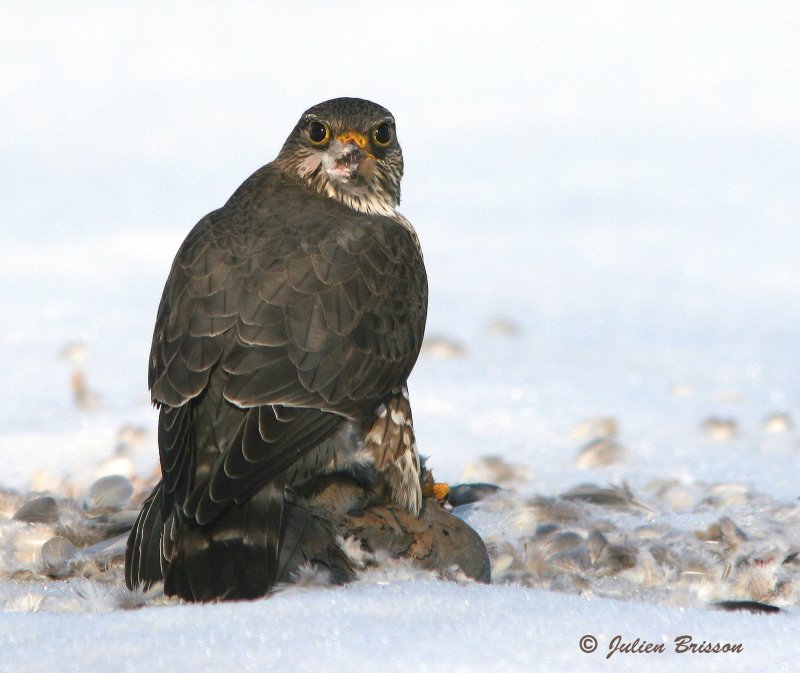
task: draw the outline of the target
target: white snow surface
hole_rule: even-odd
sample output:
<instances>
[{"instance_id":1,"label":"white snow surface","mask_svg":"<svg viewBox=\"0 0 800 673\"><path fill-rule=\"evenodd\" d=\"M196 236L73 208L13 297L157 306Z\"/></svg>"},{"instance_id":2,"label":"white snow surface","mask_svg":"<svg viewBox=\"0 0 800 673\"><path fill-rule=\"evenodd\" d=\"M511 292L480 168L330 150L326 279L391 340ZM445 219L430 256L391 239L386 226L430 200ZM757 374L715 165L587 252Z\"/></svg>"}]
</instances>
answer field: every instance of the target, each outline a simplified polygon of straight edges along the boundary
<instances>
[{"instance_id":1,"label":"white snow surface","mask_svg":"<svg viewBox=\"0 0 800 673\"><path fill-rule=\"evenodd\" d=\"M527 563L538 520L529 514L536 497L553 498L582 484L627 487L645 507L610 511L590 508L575 530L584 538L599 521L611 540L649 550L656 535L685 550L701 543L696 533L729 518L745 537L728 561L704 554L710 578L702 587L639 567L580 586L507 571L509 554L493 553L497 582L490 586L446 582L392 567L343 588L294 588L254 603L199 606L151 601L141 610L123 610L123 589L89 580L40 580L34 591L13 573L36 565L43 530L8 521L13 511L0 508L0 671L300 670L541 671L794 671L800 652L797 565L781 561L800 548L798 417L800 413L800 271L800 88L799 7L791 2L417 3L142 3L87 3L4 4L0 24L0 202L1 490L71 495L80 503L97 477L120 473L142 484L156 469L155 416L147 400L146 365L156 308L174 251L195 221L224 201L248 174L273 158L304 108L328 98L350 94L381 102L395 114L406 161L402 211L418 228L430 281L429 344L409 382L418 442L440 482L499 478L480 458L495 454L515 468L512 496L461 512L492 544L506 544ZM708 609L713 600L753 597L748 578L766 572L764 600L783 607L777 616ZM613 418L622 452L606 464L578 452L594 437L586 421ZM742 653L676 655L669 644L684 633L709 642L742 643ZM664 654L605 654L614 635L668 645ZM77 405L70 380L82 371L88 391ZM585 655L577 644L585 633L599 638L598 651ZM34 548L17 557L23 528Z\"/></svg>"}]
</instances>

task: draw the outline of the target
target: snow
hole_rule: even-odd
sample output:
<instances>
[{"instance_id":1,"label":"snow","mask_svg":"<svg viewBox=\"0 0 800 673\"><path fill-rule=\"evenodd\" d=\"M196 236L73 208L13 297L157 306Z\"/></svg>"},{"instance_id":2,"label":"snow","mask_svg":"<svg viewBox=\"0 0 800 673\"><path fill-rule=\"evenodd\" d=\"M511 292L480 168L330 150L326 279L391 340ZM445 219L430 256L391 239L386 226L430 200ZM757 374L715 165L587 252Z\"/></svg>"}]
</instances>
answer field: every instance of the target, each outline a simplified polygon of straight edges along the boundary
<instances>
[{"instance_id":1,"label":"snow","mask_svg":"<svg viewBox=\"0 0 800 673\"><path fill-rule=\"evenodd\" d=\"M485 536L521 537L508 523L533 495L555 497L582 483L626 484L658 514L650 523L687 536L729 515L747 533L756 561L771 549L798 549L797 512L800 297L800 187L798 8L792 3L537 3L340 4L300 2L279 9L246 2L221 6L177 2L167 5L6 6L0 31L1 144L0 331L2 488L24 491L70 490L79 498L105 473L147 479L156 465L155 417L147 402L145 366L155 310L173 253L193 222L220 204L251 171L272 158L303 109L339 94L369 97L394 111L406 161L402 210L419 231L432 287L428 333L446 346L421 358L410 385L418 440L439 480L477 479L484 455L498 454L521 470L510 512L465 514ZM5 612L0 613L0 666L12 670L141 671L185 665L201 670L352 670L369 657L386 670L521 671L646 670L793 670L797 657L797 591L787 592L780 615L729 614L699 607L696 594L684 609L670 592L651 598L595 586L588 595L500 583L487 587L434 581L396 571L339 589L291 590L249 605L152 605L133 612L98 594L98 585L51 582L46 591L92 594L70 613L53 612L4 578ZM614 634L660 643L686 633L700 640L743 643L741 654L603 655ZM609 464L579 469L580 423L613 416L624 455ZM715 440L701 424L712 418L735 421L732 437ZM687 510L657 496L656 482L689 494ZM89 396L77 407L69 383L74 370L84 371ZM626 537L643 522L624 512L607 518ZM598 636L599 652L584 655L577 646L584 633ZM767 432L766 419L784 412L791 423L782 432ZM702 502L712 491L747 495L714 505Z\"/></svg>"},{"instance_id":2,"label":"snow","mask_svg":"<svg viewBox=\"0 0 800 673\"><path fill-rule=\"evenodd\" d=\"M16 614L0 623L4 641L11 641L18 652L37 653L18 671L53 671L118 670L128 672L173 669L177 662L189 663L198 670L217 670L222 663L229 670L247 671L282 670L360 671L367 665L379 665L381 671L536 671L559 673L563 671L632 670L669 671L678 667L705 671L762 670L766 654L772 671L791 671L796 663L791 647L796 627L795 619L689 611L678 612L650 605L611 601L595 602L569 596L553 597L543 592L512 587L455 586L399 581L381 586L354 586L346 589L278 595L264 603L172 607L96 615ZM744 643L741 654L677 654L672 651L674 637L692 633L696 641ZM606 660L610 639L619 632L653 643L669 643L664 654L617 654ZM599 649L593 654L583 654L577 646L581 636L596 634ZM786 652L770 649L777 641L786 644Z\"/></svg>"}]
</instances>

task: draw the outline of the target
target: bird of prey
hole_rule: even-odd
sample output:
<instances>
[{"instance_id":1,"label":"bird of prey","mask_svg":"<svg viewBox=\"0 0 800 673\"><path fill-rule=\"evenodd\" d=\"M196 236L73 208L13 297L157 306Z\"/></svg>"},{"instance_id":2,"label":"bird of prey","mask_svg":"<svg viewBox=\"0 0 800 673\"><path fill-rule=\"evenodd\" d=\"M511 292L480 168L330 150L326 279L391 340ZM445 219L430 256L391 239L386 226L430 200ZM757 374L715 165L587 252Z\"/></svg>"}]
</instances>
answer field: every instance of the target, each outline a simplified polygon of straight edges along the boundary
<instances>
[{"instance_id":1,"label":"bird of prey","mask_svg":"<svg viewBox=\"0 0 800 673\"><path fill-rule=\"evenodd\" d=\"M338 98L313 106L303 114L275 159L252 174L221 208L203 217L187 236L175 257L158 309L149 363L149 385L153 404L159 409L158 440L162 479L145 503L128 540L125 578L129 588L146 587L163 579L165 593L193 600L255 598L268 592L275 582L289 514L296 511L295 489L318 475L369 463L388 501L418 515L422 502L420 469L406 384L422 344L427 308L427 280L420 246L413 227L398 211L403 161L393 116L385 108L360 98Z\"/></svg>"}]
</instances>

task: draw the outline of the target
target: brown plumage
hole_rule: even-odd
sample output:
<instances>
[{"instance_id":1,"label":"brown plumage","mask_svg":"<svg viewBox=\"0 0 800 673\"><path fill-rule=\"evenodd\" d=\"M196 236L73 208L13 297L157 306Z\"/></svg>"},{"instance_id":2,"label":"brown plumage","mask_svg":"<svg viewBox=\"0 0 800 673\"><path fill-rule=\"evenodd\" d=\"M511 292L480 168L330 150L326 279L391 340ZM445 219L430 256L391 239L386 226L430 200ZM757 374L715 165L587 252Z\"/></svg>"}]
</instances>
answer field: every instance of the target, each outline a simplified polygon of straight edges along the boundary
<instances>
[{"instance_id":1,"label":"brown plumage","mask_svg":"<svg viewBox=\"0 0 800 673\"><path fill-rule=\"evenodd\" d=\"M382 475L389 498L416 515L421 505L419 466L405 384L419 353L426 319L427 283L420 247L412 227L396 210L403 164L391 114L379 105L358 99L335 99L311 108L301 118L275 161L254 172L222 207L203 218L188 235L175 258L158 310L150 358L149 381L153 403L160 408L158 436L163 480L143 508L129 540L125 576L130 588L164 580L166 593L194 600L256 597L267 592L275 582L281 543L297 516L284 514L287 494L318 474L344 469L368 456ZM319 536L331 528L321 525L308 541L309 548L321 549ZM336 547L332 531L324 546ZM287 533L304 543L295 529Z\"/></svg>"}]
</instances>

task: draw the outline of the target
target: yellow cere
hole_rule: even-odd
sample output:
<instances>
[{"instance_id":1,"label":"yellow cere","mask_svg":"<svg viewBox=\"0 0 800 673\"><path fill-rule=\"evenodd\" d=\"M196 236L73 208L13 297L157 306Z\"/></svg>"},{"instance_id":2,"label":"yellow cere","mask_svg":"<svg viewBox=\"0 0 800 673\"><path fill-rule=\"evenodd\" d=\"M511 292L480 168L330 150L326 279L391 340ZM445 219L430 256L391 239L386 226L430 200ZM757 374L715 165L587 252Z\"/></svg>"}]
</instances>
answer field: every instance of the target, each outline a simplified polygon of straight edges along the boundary
<instances>
[{"instance_id":1,"label":"yellow cere","mask_svg":"<svg viewBox=\"0 0 800 673\"><path fill-rule=\"evenodd\" d=\"M363 135L354 131L348 131L337 136L336 139L345 145L350 142L354 142L360 149L364 149L367 144L367 138Z\"/></svg>"}]
</instances>

